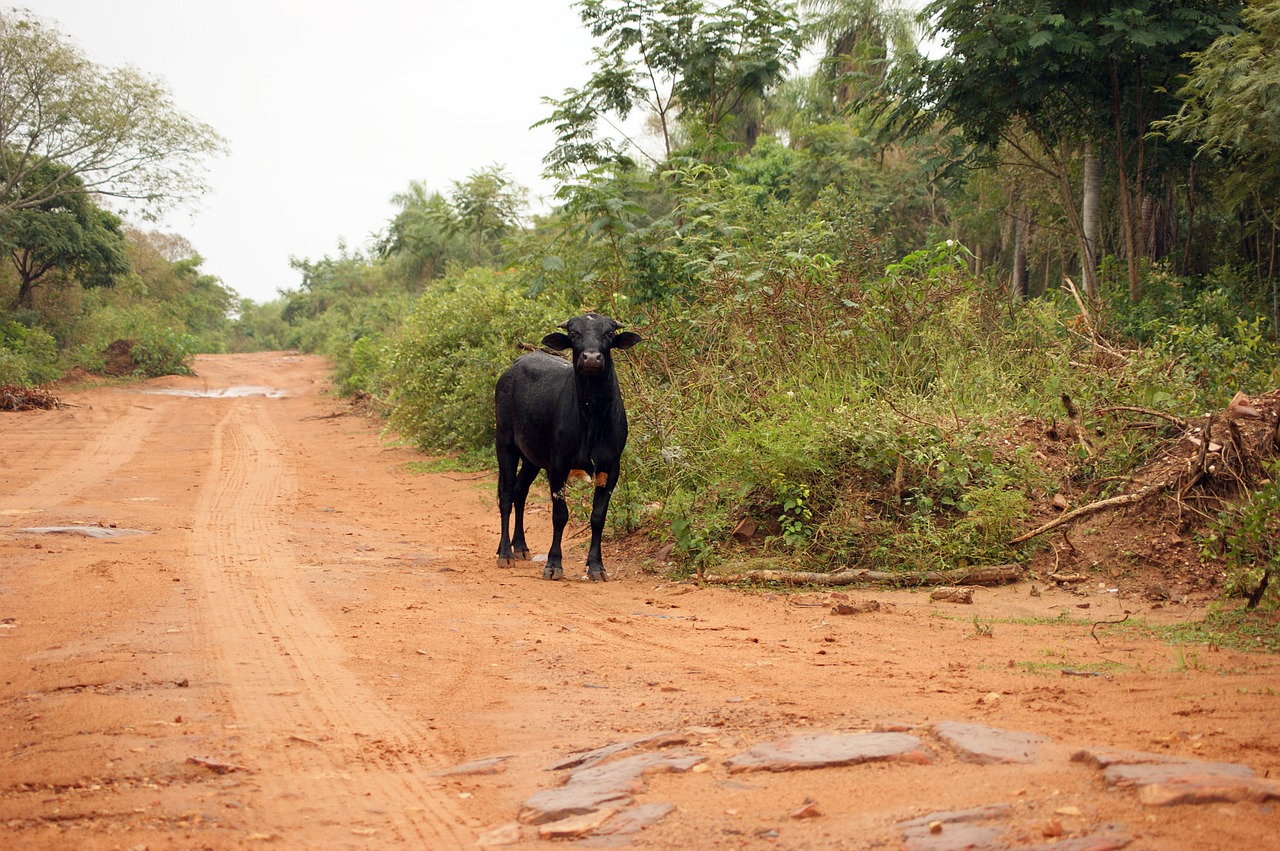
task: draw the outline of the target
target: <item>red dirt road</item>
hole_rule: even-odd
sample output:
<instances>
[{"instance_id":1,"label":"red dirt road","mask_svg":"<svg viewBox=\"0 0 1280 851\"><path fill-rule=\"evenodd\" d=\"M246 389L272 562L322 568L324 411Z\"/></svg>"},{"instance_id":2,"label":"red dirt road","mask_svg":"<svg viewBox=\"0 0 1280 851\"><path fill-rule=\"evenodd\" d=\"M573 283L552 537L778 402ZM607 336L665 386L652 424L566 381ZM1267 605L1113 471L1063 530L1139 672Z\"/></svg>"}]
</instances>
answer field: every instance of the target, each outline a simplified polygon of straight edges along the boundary
<instances>
[{"instance_id":1,"label":"red dirt road","mask_svg":"<svg viewBox=\"0 0 1280 851\"><path fill-rule=\"evenodd\" d=\"M417 452L380 441L377 425L326 394L327 365L315 357L269 353L200 357L197 376L62 393L73 408L0 416L0 845L13 849L472 848L481 842L550 848L533 825L514 826L524 801L563 782L567 773L548 769L576 752L672 730L708 760L694 772L650 775L632 794L638 803L672 803L675 810L640 834L582 841L645 848L898 848L905 844L899 822L938 811L1010 803L999 842L1023 848L1119 829L1136 848L1276 848L1280 801L1145 806L1131 790L1107 789L1099 772L1067 759L1080 746L1107 746L1247 765L1260 778L1280 778L1280 665L1274 657L1198 647L1176 648L1125 627L1090 628L1129 609L1150 623L1198 617L1192 604L1161 609L1088 582L1084 593L1020 586L978 590L972 607L930 602L927 593L858 591L849 596L880 601L879 612L836 616L830 595L759 594L673 583L605 541L610 583L544 582L540 564L498 569L493 483L486 475L413 473ZM757 743L800 731L867 731L881 724L918 732L936 754L934 764L880 763L805 771L730 774L724 760ZM927 734L931 724L950 719L1047 736L1042 759L1029 765L971 765ZM534 549L547 546L549 517L542 497L529 518ZM438 775L450 766L507 756L486 774ZM23 531L50 527L102 527L114 537ZM566 554L566 564L581 565L581 535Z\"/></svg>"}]
</instances>

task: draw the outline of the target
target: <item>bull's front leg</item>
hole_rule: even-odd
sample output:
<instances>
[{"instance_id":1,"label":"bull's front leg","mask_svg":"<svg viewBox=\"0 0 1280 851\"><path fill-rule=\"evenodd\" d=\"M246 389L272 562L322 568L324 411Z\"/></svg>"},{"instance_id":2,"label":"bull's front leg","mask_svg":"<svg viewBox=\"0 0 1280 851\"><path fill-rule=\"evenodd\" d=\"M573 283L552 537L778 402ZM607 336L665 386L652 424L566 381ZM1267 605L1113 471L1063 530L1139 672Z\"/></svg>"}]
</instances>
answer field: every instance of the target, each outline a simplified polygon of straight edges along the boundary
<instances>
[{"instance_id":1,"label":"bull's front leg","mask_svg":"<svg viewBox=\"0 0 1280 851\"><path fill-rule=\"evenodd\" d=\"M569 512L565 498L566 472L553 474L548 469L548 477L550 481L552 508L553 534L544 571L544 579L559 580L563 578L563 569L561 543L563 532L569 517Z\"/></svg>"},{"instance_id":2,"label":"bull's front leg","mask_svg":"<svg viewBox=\"0 0 1280 851\"><path fill-rule=\"evenodd\" d=\"M591 581L607 581L608 577L603 564L601 548L602 535L612 494L619 472L615 469L605 474L597 473L590 520L591 538L587 559L588 576Z\"/></svg>"}]
</instances>

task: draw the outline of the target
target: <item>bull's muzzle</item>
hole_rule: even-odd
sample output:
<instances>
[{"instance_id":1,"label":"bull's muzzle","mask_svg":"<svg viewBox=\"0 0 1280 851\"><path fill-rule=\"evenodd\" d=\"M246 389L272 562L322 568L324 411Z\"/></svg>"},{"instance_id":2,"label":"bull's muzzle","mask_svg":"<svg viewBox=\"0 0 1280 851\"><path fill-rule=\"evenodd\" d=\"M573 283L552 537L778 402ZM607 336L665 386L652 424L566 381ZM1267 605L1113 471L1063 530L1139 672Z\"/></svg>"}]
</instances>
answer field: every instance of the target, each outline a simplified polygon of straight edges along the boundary
<instances>
[{"instance_id":1,"label":"bull's muzzle","mask_svg":"<svg viewBox=\"0 0 1280 851\"><path fill-rule=\"evenodd\" d=\"M589 376L598 374L605 368L605 359L603 353L598 351L584 351L578 357L577 364L577 368L580 374Z\"/></svg>"}]
</instances>

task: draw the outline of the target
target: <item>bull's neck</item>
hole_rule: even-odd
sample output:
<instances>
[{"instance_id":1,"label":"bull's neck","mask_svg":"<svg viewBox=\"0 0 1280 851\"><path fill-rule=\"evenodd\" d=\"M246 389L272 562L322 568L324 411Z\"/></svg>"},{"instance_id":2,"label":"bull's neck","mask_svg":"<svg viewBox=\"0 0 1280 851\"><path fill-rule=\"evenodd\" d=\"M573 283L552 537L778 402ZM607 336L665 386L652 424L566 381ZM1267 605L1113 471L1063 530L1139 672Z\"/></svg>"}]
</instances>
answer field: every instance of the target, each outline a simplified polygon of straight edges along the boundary
<instances>
[{"instance_id":1,"label":"bull's neck","mask_svg":"<svg viewBox=\"0 0 1280 851\"><path fill-rule=\"evenodd\" d=\"M593 376L587 376L575 375L575 383L578 406L585 413L606 410L611 406L616 394L616 378L611 364L606 364L605 369Z\"/></svg>"}]
</instances>

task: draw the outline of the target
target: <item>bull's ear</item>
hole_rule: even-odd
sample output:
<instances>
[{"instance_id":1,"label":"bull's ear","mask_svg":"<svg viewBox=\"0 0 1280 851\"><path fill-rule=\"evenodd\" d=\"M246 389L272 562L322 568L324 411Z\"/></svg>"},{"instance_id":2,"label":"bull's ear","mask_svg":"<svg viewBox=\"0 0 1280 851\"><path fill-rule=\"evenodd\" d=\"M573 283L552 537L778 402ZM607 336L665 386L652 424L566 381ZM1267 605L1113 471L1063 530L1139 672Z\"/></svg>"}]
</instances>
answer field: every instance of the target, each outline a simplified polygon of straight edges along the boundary
<instances>
[{"instance_id":1,"label":"bull's ear","mask_svg":"<svg viewBox=\"0 0 1280 851\"><path fill-rule=\"evenodd\" d=\"M568 336L562 333L554 332L545 336L542 340L542 345L553 350L562 351L572 346L571 342Z\"/></svg>"},{"instance_id":2,"label":"bull's ear","mask_svg":"<svg viewBox=\"0 0 1280 851\"><path fill-rule=\"evenodd\" d=\"M628 331L615 334L611 339L610 348L627 349L641 342L643 338L637 333Z\"/></svg>"}]
</instances>

